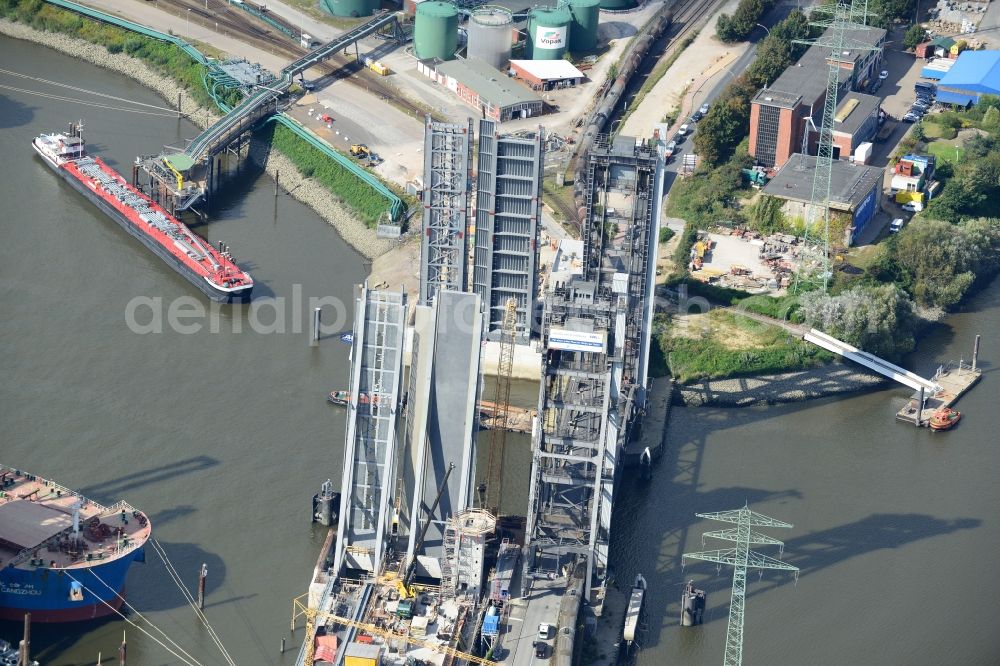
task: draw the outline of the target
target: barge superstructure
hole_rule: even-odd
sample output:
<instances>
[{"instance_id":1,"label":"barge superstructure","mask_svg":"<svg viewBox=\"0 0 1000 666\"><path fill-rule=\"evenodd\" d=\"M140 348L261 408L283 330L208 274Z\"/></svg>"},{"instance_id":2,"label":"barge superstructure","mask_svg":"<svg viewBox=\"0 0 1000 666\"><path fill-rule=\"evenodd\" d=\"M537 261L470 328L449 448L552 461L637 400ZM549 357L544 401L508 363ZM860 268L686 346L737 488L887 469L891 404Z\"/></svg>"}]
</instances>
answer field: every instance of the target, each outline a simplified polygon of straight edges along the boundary
<instances>
[{"instance_id":1,"label":"barge superstructure","mask_svg":"<svg viewBox=\"0 0 1000 666\"><path fill-rule=\"evenodd\" d=\"M30 611L33 622L52 623L91 620L116 613L124 601L122 594L127 572L134 561L144 561L144 546L151 534L151 525L146 515L123 501L110 506L103 506L53 481L13 468L0 465L0 619L19 621Z\"/></svg>"},{"instance_id":2,"label":"barge superstructure","mask_svg":"<svg viewBox=\"0 0 1000 666\"><path fill-rule=\"evenodd\" d=\"M199 237L183 223L129 183L124 177L99 158L88 155L80 131L81 125L73 124L68 134L56 133L39 135L32 142L34 149L48 165L78 191L175 270L215 301L224 302L249 298L254 284L251 276L237 266L229 252L220 245L218 249Z\"/></svg>"}]
</instances>

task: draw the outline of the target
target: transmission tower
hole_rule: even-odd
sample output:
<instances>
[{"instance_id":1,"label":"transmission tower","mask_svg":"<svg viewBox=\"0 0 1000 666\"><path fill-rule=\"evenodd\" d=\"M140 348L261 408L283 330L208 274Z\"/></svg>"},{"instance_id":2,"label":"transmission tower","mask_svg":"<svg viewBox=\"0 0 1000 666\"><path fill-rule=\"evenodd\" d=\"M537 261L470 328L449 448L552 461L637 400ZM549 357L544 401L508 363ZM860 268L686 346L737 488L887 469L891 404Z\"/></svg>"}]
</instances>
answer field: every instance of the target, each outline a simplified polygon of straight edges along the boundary
<instances>
[{"instance_id":1,"label":"transmission tower","mask_svg":"<svg viewBox=\"0 0 1000 666\"><path fill-rule=\"evenodd\" d=\"M841 72L841 61L845 50L879 50L861 41L847 37L847 29L867 28L867 0L838 1L834 4L816 8L814 12L830 14L830 18L814 21L812 25L824 28L824 34L813 40L794 40L794 43L804 44L828 50L828 78L818 145L816 165L805 229L804 248L792 290L797 292L818 284L826 291L831 276L830 263L830 201L834 145L833 136ZM808 248L813 244L821 245L818 255L811 257ZM807 141L807 130L804 145Z\"/></svg>"},{"instance_id":2,"label":"transmission tower","mask_svg":"<svg viewBox=\"0 0 1000 666\"><path fill-rule=\"evenodd\" d=\"M740 666L742 662L743 634L747 568L762 570L769 569L795 572L796 582L798 577L798 568L750 549L750 545L779 545L779 553L784 547L782 542L752 528L757 527L771 527L792 528L792 525L752 511L745 505L742 509L711 513L700 513L695 516L707 519L736 524L735 528L712 531L702 534L702 545L706 537L735 542L734 548L686 553L682 555L682 564L685 559L693 559L734 566L731 605L727 631L724 666Z\"/></svg>"}]
</instances>

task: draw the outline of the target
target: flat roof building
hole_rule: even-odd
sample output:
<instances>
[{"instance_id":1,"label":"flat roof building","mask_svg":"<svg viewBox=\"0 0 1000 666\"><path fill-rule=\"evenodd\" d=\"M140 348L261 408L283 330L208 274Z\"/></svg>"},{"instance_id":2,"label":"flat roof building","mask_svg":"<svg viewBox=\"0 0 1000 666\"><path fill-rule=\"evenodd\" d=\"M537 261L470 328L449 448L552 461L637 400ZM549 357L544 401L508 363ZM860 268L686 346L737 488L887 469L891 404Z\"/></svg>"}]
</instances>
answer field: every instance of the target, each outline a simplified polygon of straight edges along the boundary
<instances>
[{"instance_id":1,"label":"flat roof building","mask_svg":"<svg viewBox=\"0 0 1000 666\"><path fill-rule=\"evenodd\" d=\"M831 176L830 209L851 215L851 222L847 225L844 243L852 245L878 211L882 192L883 169L835 159L832 165ZM817 157L795 153L764 188L763 193L786 201L784 212L790 216L808 219L812 208L811 200Z\"/></svg>"},{"instance_id":2,"label":"flat roof building","mask_svg":"<svg viewBox=\"0 0 1000 666\"><path fill-rule=\"evenodd\" d=\"M823 105L826 97L827 65L832 59L829 47L812 46L808 49L796 63L788 67L770 86L759 91L752 101L751 112L749 153L763 166L780 168L795 153L802 152L808 125L817 127L821 124ZM877 77L882 60L881 49L887 34L885 30L857 25L846 31L845 42L860 46L842 50L834 59L841 67L838 97L850 91L866 89Z\"/></svg>"},{"instance_id":3,"label":"flat roof building","mask_svg":"<svg viewBox=\"0 0 1000 666\"><path fill-rule=\"evenodd\" d=\"M855 151L860 144L872 141L878 130L879 111L881 106L881 99L875 96L851 92L846 95L841 101L836 112L833 133L834 148L833 153L835 159L848 159Z\"/></svg>"},{"instance_id":4,"label":"flat roof building","mask_svg":"<svg viewBox=\"0 0 1000 666\"><path fill-rule=\"evenodd\" d=\"M471 106L475 108L485 117L499 122L541 115L543 107L543 100L534 92L483 61L475 58L448 61L426 60L418 63L418 71L442 84Z\"/></svg>"},{"instance_id":5,"label":"flat roof building","mask_svg":"<svg viewBox=\"0 0 1000 666\"><path fill-rule=\"evenodd\" d=\"M535 90L548 90L560 87L575 86L582 82L585 78L584 74L571 63L562 59L556 60L514 60L510 61L511 70L517 78L523 80Z\"/></svg>"}]
</instances>

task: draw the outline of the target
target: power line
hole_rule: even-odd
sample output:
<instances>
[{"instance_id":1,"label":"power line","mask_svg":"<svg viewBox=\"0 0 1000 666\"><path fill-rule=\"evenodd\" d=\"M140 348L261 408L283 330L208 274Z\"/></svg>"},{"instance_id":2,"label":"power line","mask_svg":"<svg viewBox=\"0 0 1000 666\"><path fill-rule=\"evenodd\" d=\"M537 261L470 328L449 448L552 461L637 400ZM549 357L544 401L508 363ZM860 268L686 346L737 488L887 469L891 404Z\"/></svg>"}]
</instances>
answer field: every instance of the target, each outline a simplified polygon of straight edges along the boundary
<instances>
[{"instance_id":1,"label":"power line","mask_svg":"<svg viewBox=\"0 0 1000 666\"><path fill-rule=\"evenodd\" d=\"M176 113L172 108L140 102L108 94L90 90L70 85L4 69L0 69L0 74L5 74L16 77L23 78L51 85L66 88L78 92L106 98L131 104Z\"/></svg>"},{"instance_id":2,"label":"power line","mask_svg":"<svg viewBox=\"0 0 1000 666\"><path fill-rule=\"evenodd\" d=\"M70 98L32 90L19 88L0 84L0 89L8 90L21 93L34 95L49 99L111 110L163 117L169 117L176 118L178 114L175 110L168 113L161 113L153 111L147 111L139 109L132 109L93 102L74 98Z\"/></svg>"}]
</instances>

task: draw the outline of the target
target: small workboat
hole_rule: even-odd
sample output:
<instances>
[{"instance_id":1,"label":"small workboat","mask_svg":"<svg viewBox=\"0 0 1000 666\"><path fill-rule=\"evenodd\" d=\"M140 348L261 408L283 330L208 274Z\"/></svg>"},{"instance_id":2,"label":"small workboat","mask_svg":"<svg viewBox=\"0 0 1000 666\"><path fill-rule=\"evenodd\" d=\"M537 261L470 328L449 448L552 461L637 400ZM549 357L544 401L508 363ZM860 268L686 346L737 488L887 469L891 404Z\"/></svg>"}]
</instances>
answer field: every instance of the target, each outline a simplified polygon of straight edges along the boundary
<instances>
[{"instance_id":1,"label":"small workboat","mask_svg":"<svg viewBox=\"0 0 1000 666\"><path fill-rule=\"evenodd\" d=\"M945 407L936 411L929 421L929 426L932 430L941 431L950 429L961 419L961 412Z\"/></svg>"},{"instance_id":2,"label":"small workboat","mask_svg":"<svg viewBox=\"0 0 1000 666\"><path fill-rule=\"evenodd\" d=\"M343 390L334 390L329 393L327 399L331 403L337 405L348 405L351 399L351 395L349 391Z\"/></svg>"}]
</instances>

